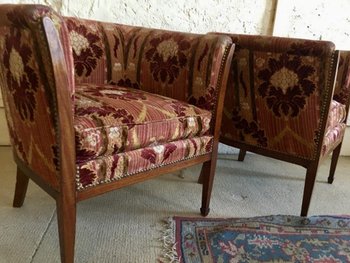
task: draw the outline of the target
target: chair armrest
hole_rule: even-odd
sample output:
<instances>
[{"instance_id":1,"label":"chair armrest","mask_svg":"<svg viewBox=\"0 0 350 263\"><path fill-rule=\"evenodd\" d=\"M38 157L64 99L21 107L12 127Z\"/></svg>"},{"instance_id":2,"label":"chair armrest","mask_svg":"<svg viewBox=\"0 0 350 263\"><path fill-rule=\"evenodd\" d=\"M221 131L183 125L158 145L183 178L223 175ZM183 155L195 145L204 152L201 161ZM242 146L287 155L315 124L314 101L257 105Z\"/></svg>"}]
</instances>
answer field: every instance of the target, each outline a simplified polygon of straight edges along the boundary
<instances>
[{"instance_id":1,"label":"chair armrest","mask_svg":"<svg viewBox=\"0 0 350 263\"><path fill-rule=\"evenodd\" d=\"M221 131L222 140L234 146L239 143L309 160L316 159L321 148L334 86L334 81L338 58L338 54L334 51L334 44L330 42L264 36L230 35L236 45L236 49L232 65L232 74L229 81L224 106L224 113Z\"/></svg>"},{"instance_id":2,"label":"chair armrest","mask_svg":"<svg viewBox=\"0 0 350 263\"><path fill-rule=\"evenodd\" d=\"M48 185L51 190L59 191L62 169L64 165L62 154L62 144L69 143L73 148L63 153L72 158L71 162L75 163L74 155L74 135L70 134L73 129L73 105L72 100L74 89L74 82L72 72L72 61L70 48L62 47L61 42L68 39L67 31L60 17L49 8L39 5L0 5L0 25L1 39L0 43L1 69L1 84L10 137L17 163L21 168L34 173L41 183ZM68 151L73 151L73 155Z\"/></svg>"}]
</instances>

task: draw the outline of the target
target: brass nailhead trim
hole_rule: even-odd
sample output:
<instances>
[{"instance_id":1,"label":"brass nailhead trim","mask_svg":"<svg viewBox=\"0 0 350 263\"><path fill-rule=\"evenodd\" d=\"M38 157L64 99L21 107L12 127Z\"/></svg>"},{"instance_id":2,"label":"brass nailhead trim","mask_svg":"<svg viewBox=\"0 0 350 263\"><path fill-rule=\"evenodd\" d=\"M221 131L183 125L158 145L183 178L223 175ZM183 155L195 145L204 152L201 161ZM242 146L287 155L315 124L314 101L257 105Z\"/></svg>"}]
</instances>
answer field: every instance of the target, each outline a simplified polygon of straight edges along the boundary
<instances>
[{"instance_id":1,"label":"brass nailhead trim","mask_svg":"<svg viewBox=\"0 0 350 263\"><path fill-rule=\"evenodd\" d=\"M332 77L334 69L334 65L335 53L334 50L330 56L329 70L327 80L325 93L324 97L327 98L328 98L329 94L329 90L331 89ZM321 140L321 145L323 142L323 138L320 138L321 130L322 125L323 127L323 123L321 120L319 127L319 128L317 131L317 141L316 146L314 150L314 154L312 158L312 160L315 160L316 159L318 148ZM323 120L325 115L327 106L326 101L325 99L323 105L321 105L321 114L320 119ZM328 121L326 120L325 120L326 122Z\"/></svg>"},{"instance_id":2,"label":"brass nailhead trim","mask_svg":"<svg viewBox=\"0 0 350 263\"><path fill-rule=\"evenodd\" d=\"M166 166L178 163L179 162L195 158L210 153L210 151L208 152L190 157L188 157L178 160L167 163L154 166L147 169L142 169L138 171L131 173L127 173L120 178L113 178L109 180L105 180L91 184L85 186L81 186L77 187L77 190L80 191L102 184L109 183L114 181L121 180L124 178L140 173L156 169L160 167ZM76 166L77 171L76 182L79 183L80 181L79 172L79 168L80 167Z\"/></svg>"}]
</instances>

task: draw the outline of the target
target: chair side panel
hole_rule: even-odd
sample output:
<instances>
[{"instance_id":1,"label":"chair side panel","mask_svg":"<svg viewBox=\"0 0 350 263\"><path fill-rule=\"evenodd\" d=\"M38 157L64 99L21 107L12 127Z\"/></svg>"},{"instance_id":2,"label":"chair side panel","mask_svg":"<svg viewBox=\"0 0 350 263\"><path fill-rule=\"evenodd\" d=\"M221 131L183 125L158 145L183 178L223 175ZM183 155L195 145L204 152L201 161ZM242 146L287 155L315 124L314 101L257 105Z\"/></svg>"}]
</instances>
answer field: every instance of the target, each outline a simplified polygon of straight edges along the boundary
<instances>
[{"instance_id":1,"label":"chair side panel","mask_svg":"<svg viewBox=\"0 0 350 263\"><path fill-rule=\"evenodd\" d=\"M232 71L226 94L221 132L221 136L230 141L238 141L249 145L289 154L298 157L311 160L315 159L322 140L322 128L327 120L328 110L334 82L330 78L332 74L334 59L334 46L331 42L257 36L231 35L233 42L237 45L232 65Z\"/></svg>"},{"instance_id":2,"label":"chair side panel","mask_svg":"<svg viewBox=\"0 0 350 263\"><path fill-rule=\"evenodd\" d=\"M60 179L59 131L55 79L52 68L52 62L42 22L43 17L47 16L54 20L56 28L64 38L64 30L59 16L53 13L51 9L38 5L0 5L0 51L1 85L8 127L12 146L16 156L29 168L38 175L49 185L54 189L58 191ZM69 89L67 101L72 97L74 90L72 78L63 88ZM67 70L69 70L69 52L65 52L66 58Z\"/></svg>"}]
</instances>

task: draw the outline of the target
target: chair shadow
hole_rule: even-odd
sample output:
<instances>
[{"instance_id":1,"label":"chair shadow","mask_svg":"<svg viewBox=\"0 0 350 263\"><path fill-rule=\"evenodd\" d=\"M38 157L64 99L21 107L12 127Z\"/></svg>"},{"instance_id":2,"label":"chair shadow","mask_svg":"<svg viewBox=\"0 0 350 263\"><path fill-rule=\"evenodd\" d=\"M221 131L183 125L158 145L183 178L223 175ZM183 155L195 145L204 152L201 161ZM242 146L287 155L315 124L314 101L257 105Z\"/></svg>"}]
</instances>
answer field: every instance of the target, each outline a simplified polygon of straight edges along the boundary
<instances>
[{"instance_id":1,"label":"chair shadow","mask_svg":"<svg viewBox=\"0 0 350 263\"><path fill-rule=\"evenodd\" d=\"M223 161L220 165L221 166L217 166L217 171L220 172L220 169L234 170L237 174L244 176L251 176L253 172L253 174L257 176L261 176L267 178L281 179L286 180L301 181L305 181L306 169L304 169L304 172L298 173L304 176L302 177L292 176L289 174L277 174L254 170L249 170L249 162L254 162L254 156L246 156L246 160L243 162L237 160L238 155L222 155L217 159ZM289 166L293 166L303 169L301 166L296 165L285 162L278 160L272 160L270 158L266 158L266 160L271 160L271 164L275 163L283 169L282 165ZM244 163L247 163L246 168L240 167L233 167L232 165L228 166L224 166L225 161L233 161L238 164L244 167ZM327 178L323 179L319 178L318 179L316 175L316 181L314 182L328 184ZM225 174L230 173L227 171L221 171Z\"/></svg>"}]
</instances>

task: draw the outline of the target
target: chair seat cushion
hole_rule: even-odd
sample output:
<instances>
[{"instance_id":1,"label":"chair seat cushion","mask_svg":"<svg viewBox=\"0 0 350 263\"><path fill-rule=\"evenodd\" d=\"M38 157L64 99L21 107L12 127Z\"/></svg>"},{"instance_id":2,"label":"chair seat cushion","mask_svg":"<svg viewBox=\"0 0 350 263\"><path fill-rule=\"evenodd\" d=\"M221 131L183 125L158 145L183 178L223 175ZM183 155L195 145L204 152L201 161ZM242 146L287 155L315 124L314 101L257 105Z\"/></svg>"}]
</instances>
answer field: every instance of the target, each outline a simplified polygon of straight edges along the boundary
<instances>
[{"instance_id":1,"label":"chair seat cushion","mask_svg":"<svg viewBox=\"0 0 350 263\"><path fill-rule=\"evenodd\" d=\"M328 121L327 127L328 129L334 127L340 123L344 122L346 117L346 106L334 100L332 100L330 107Z\"/></svg>"},{"instance_id":2,"label":"chair seat cushion","mask_svg":"<svg viewBox=\"0 0 350 263\"><path fill-rule=\"evenodd\" d=\"M344 123L339 123L333 127L329 128L326 132L324 138L321 153L321 155L324 156L326 155L331 151L342 141L346 128L346 124Z\"/></svg>"},{"instance_id":3,"label":"chair seat cushion","mask_svg":"<svg viewBox=\"0 0 350 263\"><path fill-rule=\"evenodd\" d=\"M77 164L77 171L76 186L79 191L96 185L110 182L144 171L150 170L162 166L174 163L183 160L188 159L212 152L213 136L203 136L189 139L180 140L168 143L158 145L112 155L99 157L96 159Z\"/></svg>"},{"instance_id":4,"label":"chair seat cushion","mask_svg":"<svg viewBox=\"0 0 350 263\"><path fill-rule=\"evenodd\" d=\"M325 133L322 147L321 154L323 156L327 154L331 151L341 142L345 132L346 126L344 122L346 117L346 106L334 100L332 100L330 107L327 126Z\"/></svg>"},{"instance_id":5,"label":"chair seat cushion","mask_svg":"<svg viewBox=\"0 0 350 263\"><path fill-rule=\"evenodd\" d=\"M207 134L209 130L211 117L211 113L187 103L135 89L121 87L114 85L103 85L85 84L76 86L75 101L75 118L74 123L76 140L77 160L78 163L101 156L113 155L118 153L156 145L177 140L201 136Z\"/></svg>"}]
</instances>

